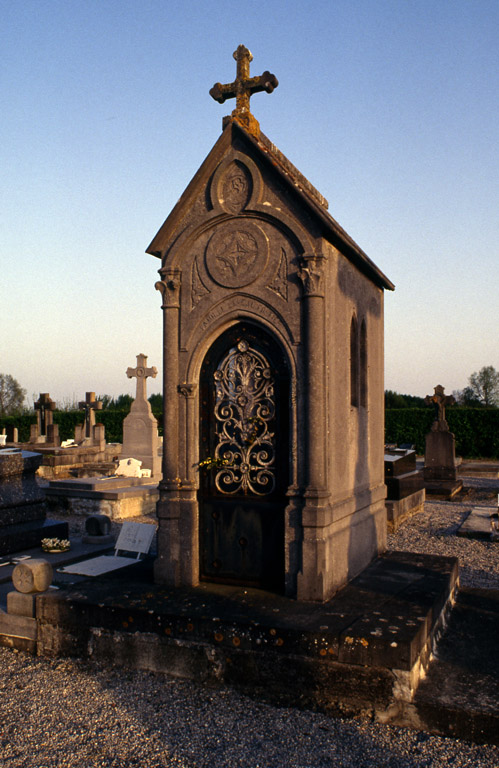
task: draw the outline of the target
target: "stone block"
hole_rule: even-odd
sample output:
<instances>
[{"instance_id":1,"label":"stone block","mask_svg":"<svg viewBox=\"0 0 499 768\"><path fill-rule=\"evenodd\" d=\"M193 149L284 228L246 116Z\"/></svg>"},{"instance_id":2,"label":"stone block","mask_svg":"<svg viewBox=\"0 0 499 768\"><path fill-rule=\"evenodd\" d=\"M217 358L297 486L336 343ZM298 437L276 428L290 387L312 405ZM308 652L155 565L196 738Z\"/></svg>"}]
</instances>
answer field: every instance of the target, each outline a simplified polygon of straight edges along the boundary
<instances>
[{"instance_id":1,"label":"stone block","mask_svg":"<svg viewBox=\"0 0 499 768\"><path fill-rule=\"evenodd\" d=\"M415 451L398 450L396 449L392 451L386 451L384 457L385 482L388 477L393 477L415 471L416 469L416 455Z\"/></svg>"},{"instance_id":2,"label":"stone block","mask_svg":"<svg viewBox=\"0 0 499 768\"><path fill-rule=\"evenodd\" d=\"M41 559L32 559L18 563L13 570L12 578L13 584L16 590L23 593L37 593L46 591L51 583L53 575L53 570L51 565L47 560Z\"/></svg>"},{"instance_id":3,"label":"stone block","mask_svg":"<svg viewBox=\"0 0 499 768\"><path fill-rule=\"evenodd\" d=\"M7 594L7 613L13 615L24 616L30 618L35 618L35 599L36 593L24 593L17 591L12 591Z\"/></svg>"},{"instance_id":4,"label":"stone block","mask_svg":"<svg viewBox=\"0 0 499 768\"><path fill-rule=\"evenodd\" d=\"M385 483L387 487L387 499L392 500L400 500L421 490L424 486L423 473L411 471L405 474L389 477L385 477Z\"/></svg>"},{"instance_id":5,"label":"stone block","mask_svg":"<svg viewBox=\"0 0 499 768\"><path fill-rule=\"evenodd\" d=\"M426 492L424 488L422 488L400 499L386 500L387 522L389 532L395 532L404 521L418 513L424 511L424 507Z\"/></svg>"}]
</instances>

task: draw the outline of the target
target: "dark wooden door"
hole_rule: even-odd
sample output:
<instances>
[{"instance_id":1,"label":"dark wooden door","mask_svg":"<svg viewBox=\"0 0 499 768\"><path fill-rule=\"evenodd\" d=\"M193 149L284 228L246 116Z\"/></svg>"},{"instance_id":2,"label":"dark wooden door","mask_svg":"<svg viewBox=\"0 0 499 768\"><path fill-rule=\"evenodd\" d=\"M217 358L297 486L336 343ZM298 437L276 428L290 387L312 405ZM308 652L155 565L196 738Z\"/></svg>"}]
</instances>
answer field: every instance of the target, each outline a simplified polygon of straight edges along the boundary
<instances>
[{"instance_id":1,"label":"dark wooden door","mask_svg":"<svg viewBox=\"0 0 499 768\"><path fill-rule=\"evenodd\" d=\"M289 466L289 377L285 357L278 343L263 330L246 323L229 328L212 346L206 356L201 371L201 402L200 567L203 580L223 581L256 586L282 592L284 581L284 513Z\"/></svg>"}]
</instances>

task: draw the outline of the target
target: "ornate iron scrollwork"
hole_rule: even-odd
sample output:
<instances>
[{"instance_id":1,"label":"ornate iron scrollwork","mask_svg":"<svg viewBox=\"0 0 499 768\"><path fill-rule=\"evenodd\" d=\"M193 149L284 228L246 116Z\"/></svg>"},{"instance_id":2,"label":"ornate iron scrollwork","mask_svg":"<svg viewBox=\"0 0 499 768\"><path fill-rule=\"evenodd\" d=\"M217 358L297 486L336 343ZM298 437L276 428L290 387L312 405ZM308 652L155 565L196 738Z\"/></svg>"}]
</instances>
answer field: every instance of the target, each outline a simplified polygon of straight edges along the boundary
<instances>
[{"instance_id":1,"label":"ornate iron scrollwork","mask_svg":"<svg viewBox=\"0 0 499 768\"><path fill-rule=\"evenodd\" d=\"M273 374L265 357L242 340L223 358L214 374L216 395L214 409L216 428L215 458L228 464L215 473L215 484L218 491L224 494L251 493L262 496L272 493L276 484L275 465L275 433L270 431L269 426L275 416L275 398Z\"/></svg>"}]
</instances>

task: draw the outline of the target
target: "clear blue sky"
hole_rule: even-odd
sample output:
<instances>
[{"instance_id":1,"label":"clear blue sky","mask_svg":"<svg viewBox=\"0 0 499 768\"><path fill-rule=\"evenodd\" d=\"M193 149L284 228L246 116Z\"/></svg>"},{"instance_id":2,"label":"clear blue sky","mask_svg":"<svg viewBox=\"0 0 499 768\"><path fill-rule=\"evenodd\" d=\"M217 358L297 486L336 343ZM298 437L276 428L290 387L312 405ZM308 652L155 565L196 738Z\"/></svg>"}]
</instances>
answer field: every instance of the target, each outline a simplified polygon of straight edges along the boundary
<instances>
[{"instance_id":1,"label":"clear blue sky","mask_svg":"<svg viewBox=\"0 0 499 768\"><path fill-rule=\"evenodd\" d=\"M0 372L14 375L31 396L47 390L61 404L92 390L101 395L135 391L125 372L141 351L161 370L161 300L154 288L159 261L143 252L221 132L221 120L233 107L215 103L207 93L215 81L230 82L236 73L232 53L241 42L253 52L252 72L273 71L281 83L273 95L257 94L251 106L265 133L330 201L330 212L396 285L396 293L386 292L385 388L425 396L439 382L449 391L466 386L469 374L487 364L499 369L498 148L498 77L499 1L493 0L272 0L266 2L142 0L3 0L0 153L2 167L0 249L2 255ZM148 391L160 391L159 375Z\"/></svg>"}]
</instances>

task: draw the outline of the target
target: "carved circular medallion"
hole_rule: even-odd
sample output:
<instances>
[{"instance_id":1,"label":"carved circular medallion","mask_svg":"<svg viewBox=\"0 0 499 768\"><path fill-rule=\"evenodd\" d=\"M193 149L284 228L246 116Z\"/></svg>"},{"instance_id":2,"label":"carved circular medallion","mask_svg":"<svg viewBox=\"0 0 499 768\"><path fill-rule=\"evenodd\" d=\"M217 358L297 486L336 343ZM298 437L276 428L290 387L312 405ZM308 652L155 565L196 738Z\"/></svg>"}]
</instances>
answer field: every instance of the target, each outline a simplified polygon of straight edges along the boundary
<instances>
[{"instance_id":1,"label":"carved circular medallion","mask_svg":"<svg viewBox=\"0 0 499 768\"><path fill-rule=\"evenodd\" d=\"M237 288L250 284L260 276L265 268L268 256L268 241L262 230L250 221L243 221L236 227L233 222L217 229L209 241L206 250L206 267L213 280L224 287Z\"/></svg>"}]
</instances>

